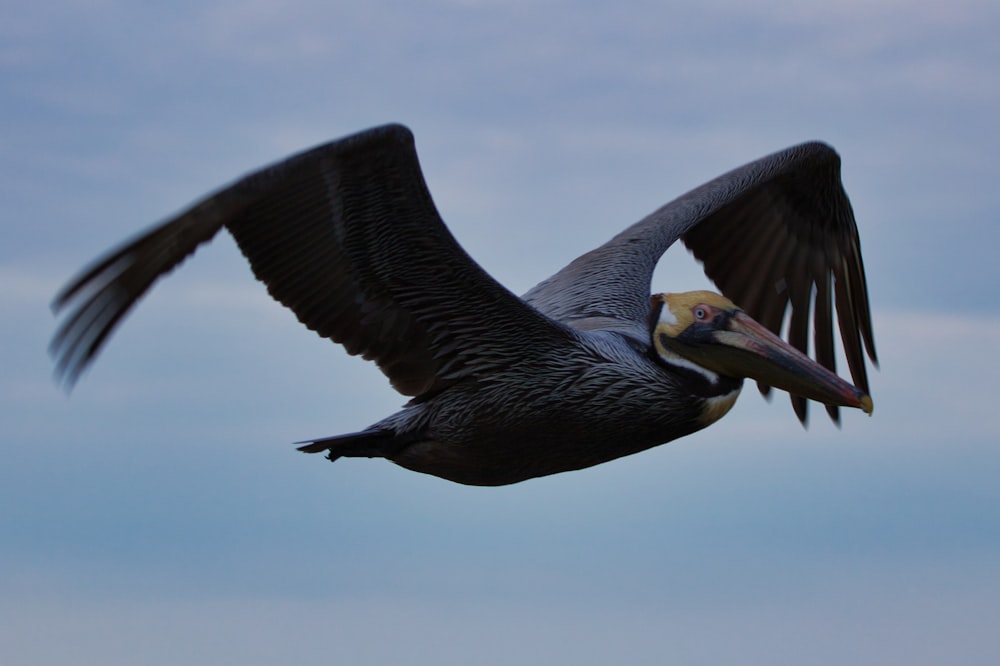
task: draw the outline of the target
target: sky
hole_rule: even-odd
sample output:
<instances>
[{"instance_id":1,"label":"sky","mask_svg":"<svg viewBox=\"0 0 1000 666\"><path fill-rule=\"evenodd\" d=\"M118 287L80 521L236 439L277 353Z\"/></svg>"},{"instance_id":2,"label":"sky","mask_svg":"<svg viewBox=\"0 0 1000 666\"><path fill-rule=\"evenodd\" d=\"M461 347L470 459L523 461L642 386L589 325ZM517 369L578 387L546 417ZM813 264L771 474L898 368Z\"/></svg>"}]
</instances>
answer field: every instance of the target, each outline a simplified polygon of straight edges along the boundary
<instances>
[{"instance_id":1,"label":"sky","mask_svg":"<svg viewBox=\"0 0 1000 666\"><path fill-rule=\"evenodd\" d=\"M0 662L7 664L642 664L996 664L1000 659L1000 428L993 413L1000 362L999 187L1000 123L1000 7L991 0L710 1L696 3L490 0L331 2L249 0L160 3L55 0L44 3L0 3L0 486ZM412 127L429 187L446 222L471 256L518 294L669 200L735 166L803 140L827 140L843 157L843 179L855 209L868 276L880 366L871 379L875 414L846 413L838 430L815 408L807 431L798 424L783 394L765 402L750 385L727 418L693 436L606 465L500 488L468 488L369 459L328 462L294 452L293 441L361 429L402 404L378 369L304 329L256 283L229 237L221 235L144 298L71 394L56 385L46 347L56 325L48 304L59 287L98 254L244 173L318 143L392 120ZM653 282L659 292L708 287L694 259L672 249Z\"/></svg>"}]
</instances>

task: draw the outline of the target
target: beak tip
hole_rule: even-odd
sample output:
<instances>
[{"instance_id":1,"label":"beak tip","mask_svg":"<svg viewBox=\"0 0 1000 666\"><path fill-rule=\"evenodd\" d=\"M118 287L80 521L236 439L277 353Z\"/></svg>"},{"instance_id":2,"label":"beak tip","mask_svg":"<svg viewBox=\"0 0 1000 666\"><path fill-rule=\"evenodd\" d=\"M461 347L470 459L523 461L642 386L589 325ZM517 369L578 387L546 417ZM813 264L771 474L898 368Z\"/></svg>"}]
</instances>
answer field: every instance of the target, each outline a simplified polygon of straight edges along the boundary
<instances>
[{"instance_id":1,"label":"beak tip","mask_svg":"<svg viewBox=\"0 0 1000 666\"><path fill-rule=\"evenodd\" d=\"M868 415L871 416L873 411L873 401L869 395L864 395L859 400L861 409Z\"/></svg>"}]
</instances>

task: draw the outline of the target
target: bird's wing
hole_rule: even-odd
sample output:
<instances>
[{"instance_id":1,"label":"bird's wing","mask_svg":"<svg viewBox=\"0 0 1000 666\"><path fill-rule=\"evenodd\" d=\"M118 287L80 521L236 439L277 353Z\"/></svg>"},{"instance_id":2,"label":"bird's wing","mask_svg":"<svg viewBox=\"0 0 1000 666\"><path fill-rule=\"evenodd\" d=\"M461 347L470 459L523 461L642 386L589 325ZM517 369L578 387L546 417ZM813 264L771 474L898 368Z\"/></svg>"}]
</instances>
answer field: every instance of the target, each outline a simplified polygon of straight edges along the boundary
<instances>
[{"instance_id":1,"label":"bird's wing","mask_svg":"<svg viewBox=\"0 0 1000 666\"><path fill-rule=\"evenodd\" d=\"M526 360L575 335L573 331L544 317L496 282L465 253L440 219L424 181L409 129L391 124L321 146L244 177L106 256L67 285L54 301L54 310L70 309L53 340L51 350L57 361L57 372L70 385L90 363L115 327L158 278L166 274L224 227L232 233L258 279L309 328L378 364L400 393L419 396L439 390L456 379Z\"/></svg>"},{"instance_id":2,"label":"bird's wing","mask_svg":"<svg viewBox=\"0 0 1000 666\"><path fill-rule=\"evenodd\" d=\"M789 341L803 352L807 350L810 309L812 305L815 356L822 365L834 370L834 306L844 351L855 384L867 393L869 389L863 352L876 362L868 295L858 236L852 208L841 183L839 155L826 144L811 142L786 149L728 172L672 201L594 250L578 258L561 271L528 292L523 298L553 319L583 328L617 328L648 336L650 281L659 258L679 238L704 265L705 272L727 297L779 335L790 304ZM806 416L806 400L793 395L794 410L804 423ZM837 420L837 407L827 407L832 419Z\"/></svg>"}]
</instances>

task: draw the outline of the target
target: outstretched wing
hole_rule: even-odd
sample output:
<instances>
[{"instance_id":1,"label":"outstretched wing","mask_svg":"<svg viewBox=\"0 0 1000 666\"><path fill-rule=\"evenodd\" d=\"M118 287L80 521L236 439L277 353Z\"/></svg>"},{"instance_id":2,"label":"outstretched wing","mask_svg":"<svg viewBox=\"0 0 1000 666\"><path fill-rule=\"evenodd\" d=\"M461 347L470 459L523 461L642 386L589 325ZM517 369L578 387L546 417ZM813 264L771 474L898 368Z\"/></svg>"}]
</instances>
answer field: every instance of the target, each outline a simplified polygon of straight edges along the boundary
<instances>
[{"instance_id":1,"label":"outstretched wing","mask_svg":"<svg viewBox=\"0 0 1000 666\"><path fill-rule=\"evenodd\" d=\"M53 302L55 311L71 308L51 343L59 375L71 385L97 354L111 332L150 287L224 227L231 232L259 280L310 329L377 363L400 393L418 396L437 391L455 379L531 359L533 353L546 353L575 334L539 314L491 278L463 250L441 221L424 181L409 129L391 124L320 146L243 178L109 254L68 284Z\"/></svg>"},{"instance_id":2,"label":"outstretched wing","mask_svg":"<svg viewBox=\"0 0 1000 666\"><path fill-rule=\"evenodd\" d=\"M826 144L811 142L786 149L728 172L674 200L568 266L527 293L524 298L542 312L555 319L580 328L616 328L647 337L650 284L658 259L679 238L703 264L706 273L725 295L774 332L780 333L789 304L791 313L788 334L790 342L802 351L807 351L810 310L812 305L815 355L820 364L834 370L833 306L834 302L842 343L854 383L867 393L869 389L863 351L876 362L867 289L854 213L841 183L839 155ZM804 423L806 416L806 400L792 395L795 412ZM827 407L832 418L838 419L837 407Z\"/></svg>"}]
</instances>

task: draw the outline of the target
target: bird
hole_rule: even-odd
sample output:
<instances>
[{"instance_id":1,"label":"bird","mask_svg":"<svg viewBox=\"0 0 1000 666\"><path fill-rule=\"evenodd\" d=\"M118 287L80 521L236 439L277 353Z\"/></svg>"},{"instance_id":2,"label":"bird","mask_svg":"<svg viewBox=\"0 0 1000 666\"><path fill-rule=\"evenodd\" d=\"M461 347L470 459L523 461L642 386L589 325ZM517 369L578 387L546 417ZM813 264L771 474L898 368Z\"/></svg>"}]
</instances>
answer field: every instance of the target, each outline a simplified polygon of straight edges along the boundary
<instances>
[{"instance_id":1,"label":"bird","mask_svg":"<svg viewBox=\"0 0 1000 666\"><path fill-rule=\"evenodd\" d=\"M360 431L297 442L301 451L340 457L384 458L404 468L467 485L499 486L597 465L684 437L715 422L731 409L746 379L754 379L766 397L773 387L788 392L798 419L806 426L808 401L820 402L839 426L839 406L872 412L865 357L877 368L869 296L853 209L842 184L840 156L827 144L814 141L787 148L732 170L671 201L574 261L519 297L497 282L464 251L440 217L421 171L412 131L391 123L331 141L244 176L102 256L65 285L51 303L59 323L50 345L57 380L70 390L129 311L155 283L225 228L233 237L257 279L308 328L376 364L397 391L410 399L397 411ZM651 293L653 271L664 252L679 240L690 250L720 291ZM835 374L834 315L853 384ZM807 355L811 313L815 360Z\"/></svg>"}]
</instances>

